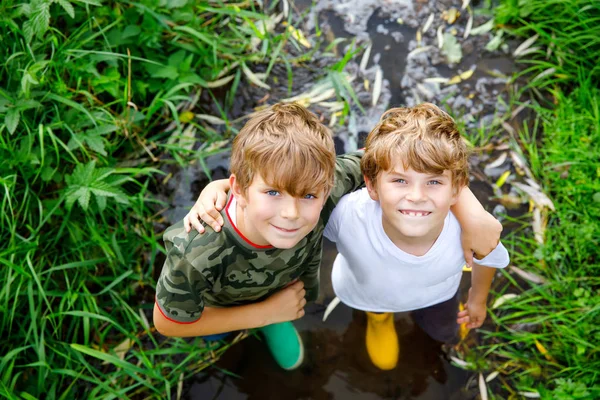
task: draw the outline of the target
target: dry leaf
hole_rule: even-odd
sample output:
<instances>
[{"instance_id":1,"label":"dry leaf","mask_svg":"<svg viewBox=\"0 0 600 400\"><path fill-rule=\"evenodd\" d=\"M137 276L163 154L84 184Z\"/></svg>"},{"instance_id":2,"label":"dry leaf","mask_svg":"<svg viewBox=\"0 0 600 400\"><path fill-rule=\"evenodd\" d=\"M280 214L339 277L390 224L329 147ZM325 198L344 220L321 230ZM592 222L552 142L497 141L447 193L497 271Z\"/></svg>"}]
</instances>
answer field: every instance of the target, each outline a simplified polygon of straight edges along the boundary
<instances>
[{"instance_id":1,"label":"dry leaf","mask_svg":"<svg viewBox=\"0 0 600 400\"><path fill-rule=\"evenodd\" d=\"M526 50L539 38L539 34L537 34L532 37L526 40L514 50L513 54L514 58L519 56Z\"/></svg>"},{"instance_id":2,"label":"dry leaf","mask_svg":"<svg viewBox=\"0 0 600 400\"><path fill-rule=\"evenodd\" d=\"M473 16L471 12L469 15L469 18L467 22L463 36L465 39L469 37L472 28L473 22Z\"/></svg>"},{"instance_id":3,"label":"dry leaf","mask_svg":"<svg viewBox=\"0 0 600 400\"><path fill-rule=\"evenodd\" d=\"M472 364L465 361L454 356L450 356L451 361L458 365L459 367L464 368L468 367Z\"/></svg>"},{"instance_id":4,"label":"dry leaf","mask_svg":"<svg viewBox=\"0 0 600 400\"><path fill-rule=\"evenodd\" d=\"M120 344L113 348L114 353L120 358L118 359L124 360L125 356L129 349L133 346L134 342L132 339L127 338L122 342ZM107 361L103 361L102 365L107 365L111 362Z\"/></svg>"},{"instance_id":5,"label":"dry leaf","mask_svg":"<svg viewBox=\"0 0 600 400\"><path fill-rule=\"evenodd\" d=\"M547 207L555 212L555 208L553 202L542 192L534 187L517 182L514 182L512 185L527 194L532 201L539 207L544 208L542 207Z\"/></svg>"},{"instance_id":6,"label":"dry leaf","mask_svg":"<svg viewBox=\"0 0 600 400\"><path fill-rule=\"evenodd\" d=\"M495 371L491 373L485 378L485 382L489 383L490 382L494 379L499 375L499 371Z\"/></svg>"},{"instance_id":7,"label":"dry leaf","mask_svg":"<svg viewBox=\"0 0 600 400\"><path fill-rule=\"evenodd\" d=\"M429 83L446 83L450 80L448 78L438 77L431 77L433 78L428 78L424 79L424 82Z\"/></svg>"},{"instance_id":8,"label":"dry leaf","mask_svg":"<svg viewBox=\"0 0 600 400\"><path fill-rule=\"evenodd\" d=\"M549 361L554 362L556 362L553 357L549 354L548 350L536 339L535 338L535 343L536 347L541 354Z\"/></svg>"},{"instance_id":9,"label":"dry leaf","mask_svg":"<svg viewBox=\"0 0 600 400\"><path fill-rule=\"evenodd\" d=\"M494 25L494 20L492 17L492 19L485 23L475 28L471 28L471 35L479 35L484 34L489 32L493 29Z\"/></svg>"},{"instance_id":10,"label":"dry leaf","mask_svg":"<svg viewBox=\"0 0 600 400\"><path fill-rule=\"evenodd\" d=\"M213 116L206 114L198 114L197 113L196 118L207 121L208 122L214 125L222 125L227 123L222 119L214 116Z\"/></svg>"},{"instance_id":11,"label":"dry leaf","mask_svg":"<svg viewBox=\"0 0 600 400\"><path fill-rule=\"evenodd\" d=\"M492 162L484 167L487 169L490 169L498 167L504 163L507 158L508 154L506 152L502 152L501 155Z\"/></svg>"},{"instance_id":12,"label":"dry leaf","mask_svg":"<svg viewBox=\"0 0 600 400\"><path fill-rule=\"evenodd\" d=\"M249 80L256 85L260 87L265 89L270 90L270 86L263 82L257 77L255 73L254 73L247 67L245 63L242 63L241 66L244 73Z\"/></svg>"},{"instance_id":13,"label":"dry leaf","mask_svg":"<svg viewBox=\"0 0 600 400\"><path fill-rule=\"evenodd\" d=\"M461 8L462 10L466 9L470 2L470 0L463 0Z\"/></svg>"},{"instance_id":14,"label":"dry leaf","mask_svg":"<svg viewBox=\"0 0 600 400\"><path fill-rule=\"evenodd\" d=\"M460 13L456 8L452 8L448 10L446 15L446 19L449 24L454 24L455 21L460 17Z\"/></svg>"},{"instance_id":15,"label":"dry leaf","mask_svg":"<svg viewBox=\"0 0 600 400\"><path fill-rule=\"evenodd\" d=\"M480 372L479 374L479 379L478 379L480 395L481 396L481 400L488 400L487 385L486 387L485 381L482 374Z\"/></svg>"},{"instance_id":16,"label":"dry leaf","mask_svg":"<svg viewBox=\"0 0 600 400\"><path fill-rule=\"evenodd\" d=\"M426 52L426 51L430 50L432 46L426 46L422 47L419 47L413 50L407 54L407 59L420 53Z\"/></svg>"},{"instance_id":17,"label":"dry leaf","mask_svg":"<svg viewBox=\"0 0 600 400\"><path fill-rule=\"evenodd\" d=\"M444 44L443 27L441 26L439 26L437 30L438 48L442 48Z\"/></svg>"},{"instance_id":18,"label":"dry leaf","mask_svg":"<svg viewBox=\"0 0 600 400\"><path fill-rule=\"evenodd\" d=\"M540 244L544 244L544 238L545 230L547 222L546 218L543 218L540 208L535 207L533 211L533 219L532 226L534 233L534 237L536 241Z\"/></svg>"},{"instance_id":19,"label":"dry leaf","mask_svg":"<svg viewBox=\"0 0 600 400\"><path fill-rule=\"evenodd\" d=\"M369 44L365 50L365 51L361 59L360 66L360 70L363 71L366 69L370 55L370 54L372 47L372 43L369 43Z\"/></svg>"},{"instance_id":20,"label":"dry leaf","mask_svg":"<svg viewBox=\"0 0 600 400\"><path fill-rule=\"evenodd\" d=\"M518 394L524 396L522 397L531 398L539 398L541 397L539 393L537 392L518 392Z\"/></svg>"},{"instance_id":21,"label":"dry leaf","mask_svg":"<svg viewBox=\"0 0 600 400\"><path fill-rule=\"evenodd\" d=\"M215 88L223 86L228 83L232 80L234 79L235 75L231 75L224 78L216 80L211 82L207 82L206 86L209 88Z\"/></svg>"},{"instance_id":22,"label":"dry leaf","mask_svg":"<svg viewBox=\"0 0 600 400\"><path fill-rule=\"evenodd\" d=\"M531 80L531 84L532 83L546 76L554 74L556 72L556 68L552 67L545 70L536 76Z\"/></svg>"},{"instance_id":23,"label":"dry leaf","mask_svg":"<svg viewBox=\"0 0 600 400\"><path fill-rule=\"evenodd\" d=\"M337 297L335 297L329 304L326 309L323 317L323 321L325 321L332 311L339 305L340 301L341 300Z\"/></svg>"},{"instance_id":24,"label":"dry leaf","mask_svg":"<svg viewBox=\"0 0 600 400\"><path fill-rule=\"evenodd\" d=\"M435 14L433 13L430 14L430 15L423 26L422 31L423 34L427 32L433 22Z\"/></svg>"},{"instance_id":25,"label":"dry leaf","mask_svg":"<svg viewBox=\"0 0 600 400\"><path fill-rule=\"evenodd\" d=\"M531 272L527 272L515 266L511 266L510 269L512 271L524 279L533 283L540 284L544 284L547 282L546 279L538 275Z\"/></svg>"},{"instance_id":26,"label":"dry leaf","mask_svg":"<svg viewBox=\"0 0 600 400\"><path fill-rule=\"evenodd\" d=\"M501 296L496 299L491 307L493 309L500 307L500 306L508 301L518 297L518 295L510 293Z\"/></svg>"},{"instance_id":27,"label":"dry leaf","mask_svg":"<svg viewBox=\"0 0 600 400\"><path fill-rule=\"evenodd\" d=\"M378 67L376 71L374 84L373 85L373 91L372 106L376 105L378 100L381 93L382 86L383 74L381 68Z\"/></svg>"}]
</instances>

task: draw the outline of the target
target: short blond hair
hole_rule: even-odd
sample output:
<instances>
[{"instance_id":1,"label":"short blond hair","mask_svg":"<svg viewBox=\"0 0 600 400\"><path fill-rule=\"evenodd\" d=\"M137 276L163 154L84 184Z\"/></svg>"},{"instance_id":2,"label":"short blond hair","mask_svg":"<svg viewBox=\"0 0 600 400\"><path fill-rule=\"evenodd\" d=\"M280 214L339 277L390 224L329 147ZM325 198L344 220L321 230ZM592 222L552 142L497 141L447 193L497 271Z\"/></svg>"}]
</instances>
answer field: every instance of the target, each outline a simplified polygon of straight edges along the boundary
<instances>
[{"instance_id":1,"label":"short blond hair","mask_svg":"<svg viewBox=\"0 0 600 400\"><path fill-rule=\"evenodd\" d=\"M320 122L317 116L299 104L292 103L286 104L278 103L253 115L240 131L233 142L230 170L236 177L241 189L245 192L251 184L256 174L260 174L266 183L273 186L273 189L286 192L295 197L302 197L308 194L315 194L323 189L327 195L333 186L335 167L335 150L331 131Z\"/></svg>"},{"instance_id":2,"label":"short blond hair","mask_svg":"<svg viewBox=\"0 0 600 400\"><path fill-rule=\"evenodd\" d=\"M430 103L424 103L414 107L393 108L385 112L376 126L369 134L366 140L365 153L361 161L361 168L365 177L375 183L380 172L391 170L400 159L405 169L411 168L417 172L424 173L442 174L446 170L451 171L453 188L457 190L468 185L469 170L468 161L469 154L468 149L458 130L456 123L449 115L438 107Z\"/></svg>"}]
</instances>

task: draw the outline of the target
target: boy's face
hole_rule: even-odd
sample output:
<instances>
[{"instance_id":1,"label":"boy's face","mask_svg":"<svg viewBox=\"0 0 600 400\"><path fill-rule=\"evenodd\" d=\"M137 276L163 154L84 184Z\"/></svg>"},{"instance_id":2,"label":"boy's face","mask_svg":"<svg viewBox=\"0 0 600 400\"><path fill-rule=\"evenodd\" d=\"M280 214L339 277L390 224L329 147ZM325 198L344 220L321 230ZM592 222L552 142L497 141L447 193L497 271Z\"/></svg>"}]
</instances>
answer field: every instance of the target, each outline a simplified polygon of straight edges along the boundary
<instances>
[{"instance_id":1,"label":"boy's face","mask_svg":"<svg viewBox=\"0 0 600 400\"><path fill-rule=\"evenodd\" d=\"M443 226L444 221L452 205L456 202L458 195L453 189L450 172L446 170L442 175L415 172L412 168L405 171L403 164L399 161L391 170L380 172L374 186L371 181L365 180L372 199L380 202L383 215L383 225L386 232L394 242L398 241L413 242L421 238L426 239L437 238Z\"/></svg>"},{"instance_id":2,"label":"boy's face","mask_svg":"<svg viewBox=\"0 0 600 400\"><path fill-rule=\"evenodd\" d=\"M294 247L315 227L326 199L324 189L317 193L313 193L301 198L294 197L285 192L279 191L266 183L260 175L257 173L245 194L240 188L233 174L230 180L231 186L239 206L241 207L243 216L237 216L237 225L247 239L258 245L271 245L276 248L287 249Z\"/></svg>"}]
</instances>

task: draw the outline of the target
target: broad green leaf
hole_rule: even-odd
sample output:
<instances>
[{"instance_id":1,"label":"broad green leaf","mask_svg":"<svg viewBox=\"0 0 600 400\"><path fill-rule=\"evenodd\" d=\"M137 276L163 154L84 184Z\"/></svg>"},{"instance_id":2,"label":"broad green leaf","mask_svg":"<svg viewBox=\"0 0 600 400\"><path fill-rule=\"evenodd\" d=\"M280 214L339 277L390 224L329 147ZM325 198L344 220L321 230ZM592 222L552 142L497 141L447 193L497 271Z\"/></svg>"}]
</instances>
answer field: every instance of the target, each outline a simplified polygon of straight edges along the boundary
<instances>
[{"instance_id":1,"label":"broad green leaf","mask_svg":"<svg viewBox=\"0 0 600 400\"><path fill-rule=\"evenodd\" d=\"M20 118L20 114L19 110L15 107L11 107L7 112L5 118L5 124L10 134L14 133L18 125Z\"/></svg>"},{"instance_id":2,"label":"broad green leaf","mask_svg":"<svg viewBox=\"0 0 600 400\"><path fill-rule=\"evenodd\" d=\"M59 4L60 4L65 11L71 18L74 18L75 17L75 13L74 8L71 3L67 0L54 0Z\"/></svg>"}]
</instances>

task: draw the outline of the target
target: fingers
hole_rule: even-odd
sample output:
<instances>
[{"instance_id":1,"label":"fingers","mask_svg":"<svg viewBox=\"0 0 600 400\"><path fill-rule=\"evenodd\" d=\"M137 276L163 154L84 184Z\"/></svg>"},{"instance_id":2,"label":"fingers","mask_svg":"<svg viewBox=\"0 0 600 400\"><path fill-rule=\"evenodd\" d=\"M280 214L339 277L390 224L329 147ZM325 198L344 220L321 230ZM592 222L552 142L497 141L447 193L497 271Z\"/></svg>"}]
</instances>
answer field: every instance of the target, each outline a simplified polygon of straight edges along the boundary
<instances>
[{"instance_id":1,"label":"fingers","mask_svg":"<svg viewBox=\"0 0 600 400\"><path fill-rule=\"evenodd\" d=\"M187 234L191 231L192 225L201 235L205 232L204 228L198 219L198 218L197 214L192 211L189 212L184 218L184 228L185 228Z\"/></svg>"},{"instance_id":2,"label":"fingers","mask_svg":"<svg viewBox=\"0 0 600 400\"><path fill-rule=\"evenodd\" d=\"M472 329L478 328L482 326L483 324L483 320L481 319L475 318L474 320L467 324L467 328Z\"/></svg>"},{"instance_id":3,"label":"fingers","mask_svg":"<svg viewBox=\"0 0 600 400\"><path fill-rule=\"evenodd\" d=\"M470 322L470 318L467 314L467 316L465 316L457 318L457 324L469 324ZM467 326L468 328L468 325Z\"/></svg>"},{"instance_id":4,"label":"fingers","mask_svg":"<svg viewBox=\"0 0 600 400\"><path fill-rule=\"evenodd\" d=\"M467 316L468 316L468 312L467 310L463 310L463 311L458 312L457 317L460 318Z\"/></svg>"},{"instance_id":5,"label":"fingers","mask_svg":"<svg viewBox=\"0 0 600 400\"><path fill-rule=\"evenodd\" d=\"M472 267L473 261L473 254L472 250L468 249L469 250L463 250L466 264L470 267Z\"/></svg>"},{"instance_id":6,"label":"fingers","mask_svg":"<svg viewBox=\"0 0 600 400\"><path fill-rule=\"evenodd\" d=\"M217 199L215 204L215 208L220 211L221 210L222 210L226 203L227 197L226 193L222 192L219 192L217 195Z\"/></svg>"}]
</instances>

